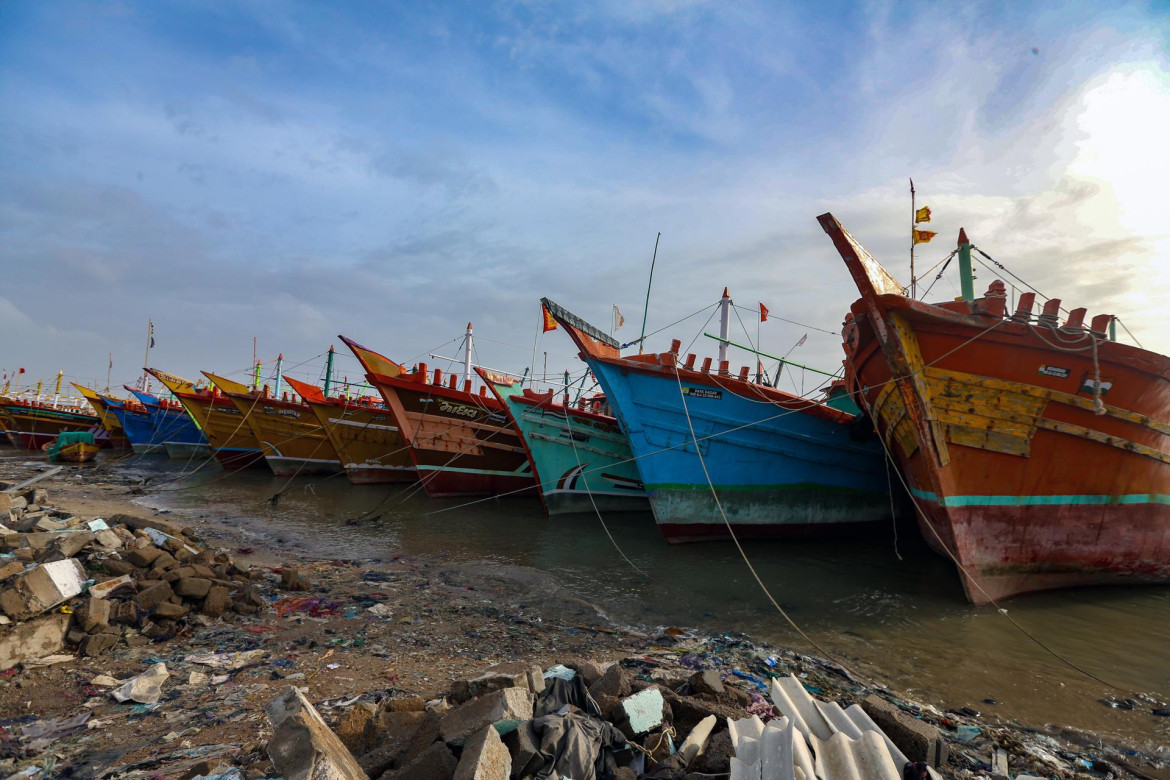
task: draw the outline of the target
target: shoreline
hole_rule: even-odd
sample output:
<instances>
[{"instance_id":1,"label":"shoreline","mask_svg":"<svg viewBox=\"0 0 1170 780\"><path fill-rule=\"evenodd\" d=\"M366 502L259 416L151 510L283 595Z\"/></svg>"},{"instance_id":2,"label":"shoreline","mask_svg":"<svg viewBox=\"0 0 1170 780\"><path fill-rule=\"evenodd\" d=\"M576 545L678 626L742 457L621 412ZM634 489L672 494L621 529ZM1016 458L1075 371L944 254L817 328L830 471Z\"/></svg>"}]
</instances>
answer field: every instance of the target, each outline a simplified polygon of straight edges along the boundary
<instances>
[{"instance_id":1,"label":"shoreline","mask_svg":"<svg viewBox=\"0 0 1170 780\"><path fill-rule=\"evenodd\" d=\"M751 690L755 684L731 674L733 668L757 679L785 670L807 675L829 698L853 701L880 692L937 729L949 746L952 760L940 770L944 776L978 777L993 742L1008 750L1016 761L1049 768L1059 776L1093 776L1093 760L1135 777L1170 777L1151 757L1126 754L1127 746L1104 746L1096 735L1067 729L1046 733L995 716L998 722L913 702L881 685L867 686L835 670L835 663L758 642L735 632L695 633L670 626L665 632L615 624L595 605L557 593L553 575L528 567L484 561L458 562L417 555L343 561L323 558L279 540L282 532L260 533L213 518L190 517L189 513L151 510L131 479L117 474L117 463L86 470L67 470L36 485L49 494L49 503L88 519L124 514L165 521L181 517L205 546L225 549L239 564L261 570L265 582L276 584L289 564L313 584L303 595L281 592L274 604L284 603L290 611L263 610L257 615L210 621L170 640L52 666L26 668L0 680L0 709L45 718L68 717L93 698L88 680L101 673L119 677L142 672L144 659L166 659L173 675L189 676L187 653L262 649L272 655L267 668L213 689L187 682L170 689L181 692L156 711L126 714L126 706L104 700L90 708L95 720L137 718L134 737L92 728L82 734L110 740L103 750L118 750L123 765L141 761L162 742L187 751L207 751L209 745L232 745L222 754L254 759L241 764L246 778L268 776L263 750L267 726L261 710L285 679L299 680L308 698L337 720L360 701L405 694L432 700L448 695L453 681L472 678L494 663L521 660L547 668L557 664L647 659L662 673L692 670L695 657L729 675L725 682ZM20 463L0 459L0 479L14 481ZM980 734L968 743L957 739L958 726L978 727ZM179 717L198 709L212 725L186 725L199 716ZM231 708L223 720L205 713Z\"/></svg>"}]
</instances>

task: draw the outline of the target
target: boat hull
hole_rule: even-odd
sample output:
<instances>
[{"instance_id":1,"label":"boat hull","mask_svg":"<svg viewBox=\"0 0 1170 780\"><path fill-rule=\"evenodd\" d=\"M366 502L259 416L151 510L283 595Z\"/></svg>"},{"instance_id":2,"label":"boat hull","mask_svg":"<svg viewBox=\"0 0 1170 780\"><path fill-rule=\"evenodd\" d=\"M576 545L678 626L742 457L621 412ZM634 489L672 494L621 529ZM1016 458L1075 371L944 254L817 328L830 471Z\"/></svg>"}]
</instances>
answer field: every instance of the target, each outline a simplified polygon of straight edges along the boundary
<instances>
[{"instance_id":1,"label":"boat hull","mask_svg":"<svg viewBox=\"0 0 1170 780\"><path fill-rule=\"evenodd\" d=\"M108 439L96 416L29 403L4 402L3 407L6 417L5 424L7 437L12 446L29 450L39 450L55 440L60 433L75 431L87 431L94 434L96 442L105 442L108 447Z\"/></svg>"},{"instance_id":2,"label":"boat hull","mask_svg":"<svg viewBox=\"0 0 1170 780\"><path fill-rule=\"evenodd\" d=\"M343 468L319 421L306 404L266 397L258 394L241 394L232 392L226 394L243 416L259 444L267 464L277 476L296 476L329 475L341 473Z\"/></svg>"},{"instance_id":3,"label":"boat hull","mask_svg":"<svg viewBox=\"0 0 1170 780\"><path fill-rule=\"evenodd\" d=\"M169 441L171 442L164 442L164 448L168 457L176 460L181 459L185 460L209 457L212 455L209 445L205 443L190 443Z\"/></svg>"},{"instance_id":4,"label":"boat hull","mask_svg":"<svg viewBox=\"0 0 1170 780\"><path fill-rule=\"evenodd\" d=\"M822 535L871 524L890 517L890 502L880 446L875 440L858 441L846 415L797 398L795 403L771 398L774 391L732 377L687 370L677 367L595 357L586 358L626 433L662 536L673 543L729 538L728 524L737 536L758 538ZM675 356L668 353L657 357L671 364Z\"/></svg>"},{"instance_id":5,"label":"boat hull","mask_svg":"<svg viewBox=\"0 0 1170 780\"><path fill-rule=\"evenodd\" d=\"M616 419L610 416L553 403L552 393L540 394L525 392L520 386L493 382L492 389L503 403L526 448L545 509L550 516L586 512L647 512L650 506L629 444Z\"/></svg>"},{"instance_id":6,"label":"boat hull","mask_svg":"<svg viewBox=\"0 0 1170 780\"><path fill-rule=\"evenodd\" d=\"M339 398L320 401L305 399L335 450L350 482L354 485L407 483L417 481L417 472L392 416L387 409L365 404L348 404Z\"/></svg>"},{"instance_id":7,"label":"boat hull","mask_svg":"<svg viewBox=\"0 0 1170 780\"><path fill-rule=\"evenodd\" d=\"M408 447L419 478L427 494L434 497L511 494L535 490L535 482L524 447L499 402L493 397L478 396L450 388L424 384L413 379L383 377L370 374L373 383L382 394Z\"/></svg>"},{"instance_id":8,"label":"boat hull","mask_svg":"<svg viewBox=\"0 0 1170 780\"><path fill-rule=\"evenodd\" d=\"M236 407L228 398L204 390L202 394L194 395L183 393L175 393L184 407L196 420L206 435L215 458L225 470L237 470L247 468L264 469L268 467L258 442Z\"/></svg>"},{"instance_id":9,"label":"boat hull","mask_svg":"<svg viewBox=\"0 0 1170 780\"><path fill-rule=\"evenodd\" d=\"M968 599L977 604L1034 591L1086 585L1170 582L1170 358L1116 342L1083 328L1007 318L1002 282L995 282L984 298L930 305L882 289L867 276L864 252L830 215L820 217L862 291L843 332L848 375L910 487L923 536L936 551L955 561Z\"/></svg>"}]
</instances>

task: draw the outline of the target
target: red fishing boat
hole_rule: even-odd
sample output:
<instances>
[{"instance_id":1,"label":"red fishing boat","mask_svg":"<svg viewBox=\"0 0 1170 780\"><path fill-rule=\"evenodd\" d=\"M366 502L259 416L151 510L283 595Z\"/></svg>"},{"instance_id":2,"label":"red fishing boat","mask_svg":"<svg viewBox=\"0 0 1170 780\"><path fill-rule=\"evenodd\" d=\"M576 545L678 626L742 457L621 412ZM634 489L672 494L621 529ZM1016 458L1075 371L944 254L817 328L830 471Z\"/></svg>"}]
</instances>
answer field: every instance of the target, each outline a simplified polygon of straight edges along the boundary
<instances>
[{"instance_id":1,"label":"red fishing boat","mask_svg":"<svg viewBox=\"0 0 1170 780\"><path fill-rule=\"evenodd\" d=\"M473 393L470 361L472 328L468 324L464 378L452 373L445 380L440 369L429 370L424 362L410 371L384 356L341 336L365 367L367 380L379 390L393 417L418 472L419 479L429 496L492 495L535 489L535 480L524 447L501 402L482 385Z\"/></svg>"},{"instance_id":2,"label":"red fishing boat","mask_svg":"<svg viewBox=\"0 0 1170 780\"><path fill-rule=\"evenodd\" d=\"M1030 591L1096 584L1164 583L1170 581L1170 358L1113 340L1114 316L1101 313L1085 324L1086 308L1075 308L1060 322L1061 300L1051 299L1034 315L1035 292L1022 294L1014 311L1009 311L1005 283L995 280L982 298L974 297L970 267L971 244L961 230L958 253L963 294L959 300L930 304L907 297L898 282L828 213L818 219L844 260L862 297L853 304L843 331L847 376L909 484L924 537L936 550L956 560L968 600L983 603Z\"/></svg>"}]
</instances>

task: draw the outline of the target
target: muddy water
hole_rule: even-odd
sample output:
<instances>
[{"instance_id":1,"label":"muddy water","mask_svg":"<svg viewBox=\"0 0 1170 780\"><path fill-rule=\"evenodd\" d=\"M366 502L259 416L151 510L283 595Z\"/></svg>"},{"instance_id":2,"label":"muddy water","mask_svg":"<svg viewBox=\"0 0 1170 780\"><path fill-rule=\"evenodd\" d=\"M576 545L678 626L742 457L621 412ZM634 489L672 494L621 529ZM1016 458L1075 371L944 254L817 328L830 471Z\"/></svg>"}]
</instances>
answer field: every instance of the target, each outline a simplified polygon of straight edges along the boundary
<instances>
[{"instance_id":1,"label":"muddy water","mask_svg":"<svg viewBox=\"0 0 1170 780\"><path fill-rule=\"evenodd\" d=\"M746 543L746 553L765 584L799 625L823 648L866 676L940 707L971 707L988 717L1013 718L1036 728L1050 724L1092 731L1149 752L1170 745L1170 718L1153 716L1150 703L1133 712L1108 708L1099 699L1148 694L1163 702L1170 698L1170 587L1084 589L1021 597L1007 603L1011 616L1049 647L1092 674L1121 688L1116 691L1070 668L1031 640L994 609L968 606L949 564L928 551L912 529L903 529L897 542L892 528L871 538L817 543ZM679 625L706 631L742 631L757 638L811 652L768 603L732 543L669 545L662 542L650 515L613 515L602 522L594 515L545 518L536 499L489 500L473 503L429 500L412 489L349 485L344 478L286 480L257 472L226 475L216 469L205 469L193 478L149 491L141 503L174 511L230 519L263 534L272 533L315 554L351 558L387 557L397 553L530 567L554 574L569 592L600 607L614 621L643 626ZM159 483L181 467L164 459L140 459L132 468ZM265 500L283 490L275 507ZM623 560L614 543L639 569Z\"/></svg>"}]
</instances>

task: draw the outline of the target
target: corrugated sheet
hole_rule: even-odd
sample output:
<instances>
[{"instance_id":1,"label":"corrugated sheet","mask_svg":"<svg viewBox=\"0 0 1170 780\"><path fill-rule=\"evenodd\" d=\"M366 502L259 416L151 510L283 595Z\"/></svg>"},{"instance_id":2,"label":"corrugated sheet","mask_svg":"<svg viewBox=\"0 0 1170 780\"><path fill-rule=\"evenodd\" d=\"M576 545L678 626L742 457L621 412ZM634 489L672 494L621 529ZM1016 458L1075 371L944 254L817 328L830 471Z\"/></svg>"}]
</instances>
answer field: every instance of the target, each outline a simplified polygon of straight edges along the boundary
<instances>
[{"instance_id":1,"label":"corrugated sheet","mask_svg":"<svg viewBox=\"0 0 1170 780\"><path fill-rule=\"evenodd\" d=\"M772 702L781 716L766 723L756 716L728 722L735 755L731 761L731 780L900 780L907 758L857 704L844 708L835 702L823 702L813 698L794 676L772 680Z\"/></svg>"}]
</instances>

